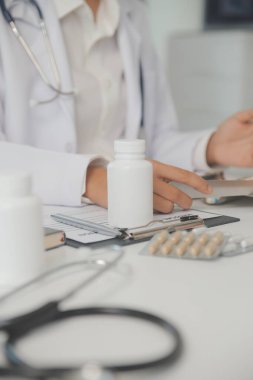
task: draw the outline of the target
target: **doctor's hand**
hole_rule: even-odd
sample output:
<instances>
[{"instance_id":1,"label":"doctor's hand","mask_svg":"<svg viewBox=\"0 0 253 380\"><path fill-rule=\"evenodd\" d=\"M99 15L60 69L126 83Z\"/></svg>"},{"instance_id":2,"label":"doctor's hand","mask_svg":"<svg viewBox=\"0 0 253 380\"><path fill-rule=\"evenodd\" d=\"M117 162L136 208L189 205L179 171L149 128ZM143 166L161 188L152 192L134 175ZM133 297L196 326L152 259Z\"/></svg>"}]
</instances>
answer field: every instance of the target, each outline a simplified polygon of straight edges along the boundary
<instances>
[{"instance_id":1,"label":"doctor's hand","mask_svg":"<svg viewBox=\"0 0 253 380\"><path fill-rule=\"evenodd\" d=\"M206 181L194 173L169 165L161 163L157 161L150 161L153 166L153 204L154 210L165 213L171 212L176 204L184 209L190 208L193 200L186 194L169 183L174 181L186 184L205 194L209 194L212 190ZM84 195L93 202L103 207L107 207L107 170L103 167L91 167L88 168L86 180L86 192Z\"/></svg>"},{"instance_id":2,"label":"doctor's hand","mask_svg":"<svg viewBox=\"0 0 253 380\"><path fill-rule=\"evenodd\" d=\"M153 168L153 202L154 210L165 213L169 213L172 212L175 204L179 206L184 209L190 208L192 204L192 199L185 193L169 183L172 181L175 181L181 183L186 184L201 192L205 194L210 194L212 190L207 181L206 181L195 173L173 166L156 161L151 161Z\"/></svg>"},{"instance_id":3,"label":"doctor's hand","mask_svg":"<svg viewBox=\"0 0 253 380\"><path fill-rule=\"evenodd\" d=\"M94 203L105 208L107 208L107 171L106 167L94 166L89 166L87 170L86 179L86 191L84 195L84 196L88 198Z\"/></svg>"},{"instance_id":4,"label":"doctor's hand","mask_svg":"<svg viewBox=\"0 0 253 380\"><path fill-rule=\"evenodd\" d=\"M240 112L229 118L222 123L214 134L210 138L207 148L206 158L209 165L217 165L234 166L249 167L253 166L253 109L241 112Z\"/></svg>"}]
</instances>

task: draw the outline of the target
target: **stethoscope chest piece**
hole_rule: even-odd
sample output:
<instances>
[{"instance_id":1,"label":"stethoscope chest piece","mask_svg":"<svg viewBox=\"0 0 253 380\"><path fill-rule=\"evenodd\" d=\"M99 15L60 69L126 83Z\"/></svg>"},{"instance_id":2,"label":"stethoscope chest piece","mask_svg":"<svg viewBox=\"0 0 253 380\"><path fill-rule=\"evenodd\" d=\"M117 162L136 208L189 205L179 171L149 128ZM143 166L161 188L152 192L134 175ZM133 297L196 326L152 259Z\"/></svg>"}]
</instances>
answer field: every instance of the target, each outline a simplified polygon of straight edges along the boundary
<instances>
[{"instance_id":1,"label":"stethoscope chest piece","mask_svg":"<svg viewBox=\"0 0 253 380\"><path fill-rule=\"evenodd\" d=\"M95 363L88 363L86 364L77 371L69 374L63 377L63 380L115 380L115 376L110 372L106 370L103 369L99 364L94 362Z\"/></svg>"}]
</instances>

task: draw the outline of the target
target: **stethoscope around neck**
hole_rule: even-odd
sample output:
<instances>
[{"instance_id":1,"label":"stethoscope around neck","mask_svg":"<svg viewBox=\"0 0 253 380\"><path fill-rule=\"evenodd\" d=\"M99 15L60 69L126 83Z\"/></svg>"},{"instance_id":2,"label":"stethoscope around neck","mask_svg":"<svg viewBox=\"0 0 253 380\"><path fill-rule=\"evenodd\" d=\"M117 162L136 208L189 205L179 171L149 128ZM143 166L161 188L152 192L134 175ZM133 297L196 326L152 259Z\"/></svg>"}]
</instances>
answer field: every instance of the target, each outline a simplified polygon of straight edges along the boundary
<instances>
[{"instance_id":1,"label":"stethoscope around neck","mask_svg":"<svg viewBox=\"0 0 253 380\"><path fill-rule=\"evenodd\" d=\"M4 18L9 25L13 33L26 53L45 85L51 89L55 93L51 98L42 100L38 100L32 99L30 104L33 106L45 104L49 103L55 100L58 96L62 95L67 96L74 96L76 92L74 89L67 91L62 90L62 86L61 81L59 70L55 57L48 33L47 28L44 21L44 17L41 9L38 4L35 0L23 0L28 3L29 3L38 17L39 28L42 34L44 43L51 69L54 79L54 83L50 80L48 76L43 69L37 58L22 35L15 21L15 17L12 16L11 10L6 8L5 0L0 0L0 7Z\"/></svg>"}]
</instances>

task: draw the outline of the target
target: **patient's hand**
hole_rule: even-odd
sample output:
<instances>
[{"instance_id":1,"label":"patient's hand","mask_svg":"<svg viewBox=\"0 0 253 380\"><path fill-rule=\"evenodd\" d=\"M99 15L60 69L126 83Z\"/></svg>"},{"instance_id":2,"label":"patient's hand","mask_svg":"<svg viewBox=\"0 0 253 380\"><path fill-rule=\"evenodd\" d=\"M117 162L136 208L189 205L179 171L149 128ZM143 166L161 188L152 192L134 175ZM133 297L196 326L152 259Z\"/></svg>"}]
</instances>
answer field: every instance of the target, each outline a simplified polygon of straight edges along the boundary
<instances>
[{"instance_id":1,"label":"patient's hand","mask_svg":"<svg viewBox=\"0 0 253 380\"><path fill-rule=\"evenodd\" d=\"M207 161L209 165L217 165L234 166L249 167L253 166L253 109L238 113L224 121L210 139L207 148Z\"/></svg>"},{"instance_id":2,"label":"patient's hand","mask_svg":"<svg viewBox=\"0 0 253 380\"><path fill-rule=\"evenodd\" d=\"M169 183L172 181L180 182L188 185L203 193L208 194L212 191L207 182L196 174L189 171L155 161L150 161L153 166L153 189L154 193L153 200L153 204L154 210L166 213L173 211L174 203L185 209L191 207L192 199L186 194ZM107 207L107 170L103 167L91 167L88 168L86 180L86 192L84 195L93 202L103 207Z\"/></svg>"}]
</instances>

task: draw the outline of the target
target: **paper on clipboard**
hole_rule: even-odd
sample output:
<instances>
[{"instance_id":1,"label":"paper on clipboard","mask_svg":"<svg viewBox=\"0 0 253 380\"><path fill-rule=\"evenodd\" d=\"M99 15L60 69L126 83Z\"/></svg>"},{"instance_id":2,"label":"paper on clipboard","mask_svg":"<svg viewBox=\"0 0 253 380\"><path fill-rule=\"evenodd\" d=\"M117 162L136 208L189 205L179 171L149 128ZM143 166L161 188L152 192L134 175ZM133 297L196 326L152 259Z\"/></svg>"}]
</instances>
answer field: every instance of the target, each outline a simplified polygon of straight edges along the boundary
<instances>
[{"instance_id":1,"label":"paper on clipboard","mask_svg":"<svg viewBox=\"0 0 253 380\"><path fill-rule=\"evenodd\" d=\"M248 179L228 180L218 179L216 180L208 180L208 183L213 187L213 192L207 195L200 192L194 189L187 185L179 183L173 182L171 184L188 194L191 198L196 199L210 197L220 197L243 196L253 196L253 179L246 180Z\"/></svg>"},{"instance_id":2,"label":"paper on clipboard","mask_svg":"<svg viewBox=\"0 0 253 380\"><path fill-rule=\"evenodd\" d=\"M60 213L88 221L102 225L108 226L107 215L107 210L95 205L85 205L82 207L63 207L59 206L49 207L51 206L44 207L44 225L48 227L65 230L64 231L68 240L69 239L84 244L88 244L106 240L113 238L104 235L69 225L63 224L55 221L50 215ZM170 223L176 222L180 217L189 215L196 215L201 219L207 220L216 217L220 217L220 215L204 211L196 210L192 209L183 211L177 208L172 214L155 214L153 222L154 224L154 229L156 226L156 222L163 221ZM147 231L146 226L132 230L128 230L128 232L140 235Z\"/></svg>"}]
</instances>

